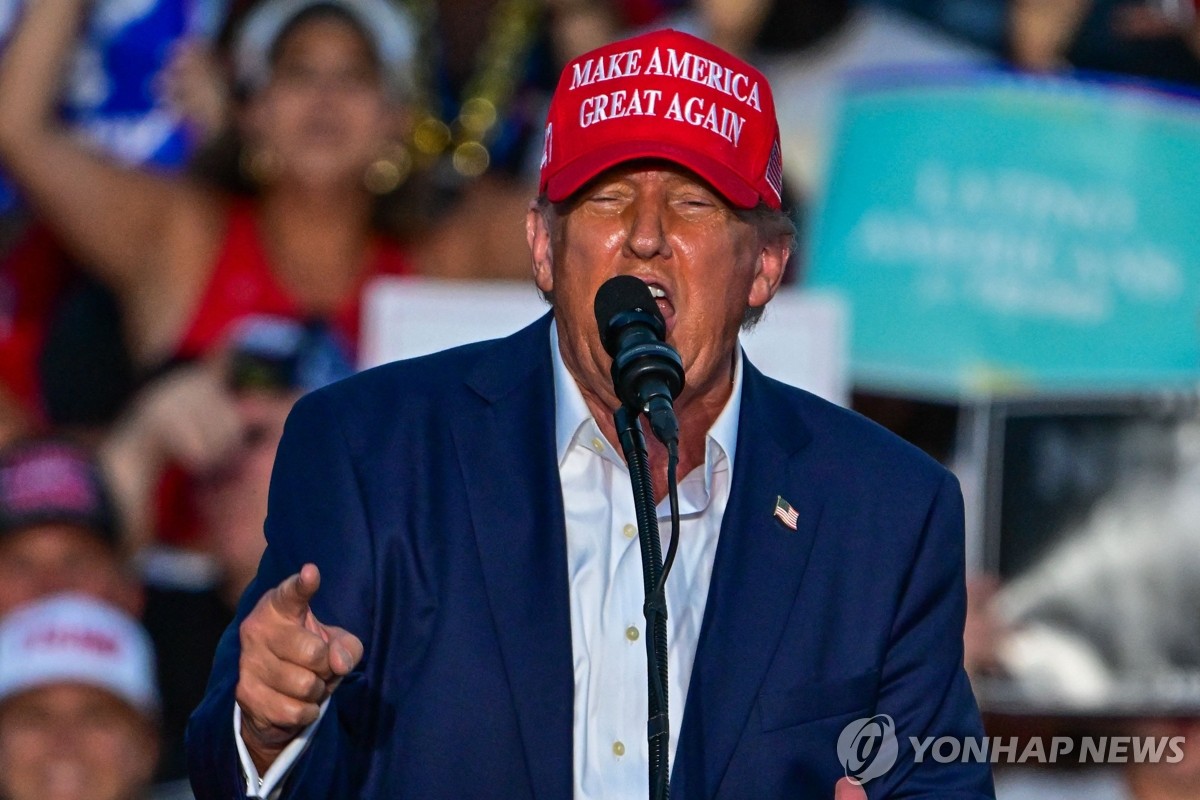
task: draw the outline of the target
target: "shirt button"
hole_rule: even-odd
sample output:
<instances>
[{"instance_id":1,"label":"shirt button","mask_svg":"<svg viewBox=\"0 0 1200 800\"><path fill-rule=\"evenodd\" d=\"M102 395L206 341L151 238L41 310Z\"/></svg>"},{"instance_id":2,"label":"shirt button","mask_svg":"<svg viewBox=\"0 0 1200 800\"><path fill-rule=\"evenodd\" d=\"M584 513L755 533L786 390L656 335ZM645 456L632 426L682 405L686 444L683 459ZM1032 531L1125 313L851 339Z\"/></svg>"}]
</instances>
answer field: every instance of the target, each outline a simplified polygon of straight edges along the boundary
<instances>
[{"instance_id":1,"label":"shirt button","mask_svg":"<svg viewBox=\"0 0 1200 800\"><path fill-rule=\"evenodd\" d=\"M602 439L598 437L594 437L591 442L594 449L598 452L603 452L605 448L605 445Z\"/></svg>"},{"instance_id":2,"label":"shirt button","mask_svg":"<svg viewBox=\"0 0 1200 800\"><path fill-rule=\"evenodd\" d=\"M627 639L632 642L637 641L640 635L639 629L635 626L631 626L627 627L625 633Z\"/></svg>"},{"instance_id":3,"label":"shirt button","mask_svg":"<svg viewBox=\"0 0 1200 800\"><path fill-rule=\"evenodd\" d=\"M625 752L625 746L622 742L618 740L613 743L612 748L613 754L618 757L624 756Z\"/></svg>"},{"instance_id":4,"label":"shirt button","mask_svg":"<svg viewBox=\"0 0 1200 800\"><path fill-rule=\"evenodd\" d=\"M632 524L626 524L623 528L623 534L627 539L631 539L637 535L637 528Z\"/></svg>"}]
</instances>

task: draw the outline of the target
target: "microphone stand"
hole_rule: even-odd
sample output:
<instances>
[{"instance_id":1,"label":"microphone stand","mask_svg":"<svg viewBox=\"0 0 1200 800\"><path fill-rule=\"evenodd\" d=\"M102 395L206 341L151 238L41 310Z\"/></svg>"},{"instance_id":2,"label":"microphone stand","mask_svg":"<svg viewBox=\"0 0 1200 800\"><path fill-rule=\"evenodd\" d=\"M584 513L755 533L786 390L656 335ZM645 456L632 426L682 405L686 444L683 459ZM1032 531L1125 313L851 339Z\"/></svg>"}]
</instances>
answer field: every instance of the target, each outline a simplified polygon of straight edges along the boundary
<instances>
[{"instance_id":1,"label":"microphone stand","mask_svg":"<svg viewBox=\"0 0 1200 800\"><path fill-rule=\"evenodd\" d=\"M629 471L633 491L642 563L645 594L644 614L647 628L646 643L648 674L648 691L649 800L666 800L669 796L669 758L667 612L662 576L664 571L654 491L645 438L639 418L640 409L623 406L614 413L614 422Z\"/></svg>"}]
</instances>

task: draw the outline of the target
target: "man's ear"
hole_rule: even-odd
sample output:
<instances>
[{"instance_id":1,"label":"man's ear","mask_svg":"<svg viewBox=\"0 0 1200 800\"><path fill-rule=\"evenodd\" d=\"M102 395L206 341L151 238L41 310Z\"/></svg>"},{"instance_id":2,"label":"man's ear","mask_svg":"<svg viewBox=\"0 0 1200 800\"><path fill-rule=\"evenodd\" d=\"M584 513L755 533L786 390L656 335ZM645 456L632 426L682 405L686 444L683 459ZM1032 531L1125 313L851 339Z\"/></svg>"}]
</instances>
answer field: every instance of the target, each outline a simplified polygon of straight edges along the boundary
<instances>
[{"instance_id":1,"label":"man's ear","mask_svg":"<svg viewBox=\"0 0 1200 800\"><path fill-rule=\"evenodd\" d=\"M526 223L526 231L527 241L531 254L534 281L539 290L544 293L553 292L553 276L552 265L553 259L551 231L545 216L534 201L527 212Z\"/></svg>"},{"instance_id":2,"label":"man's ear","mask_svg":"<svg viewBox=\"0 0 1200 800\"><path fill-rule=\"evenodd\" d=\"M764 306L774 297L781 284L785 268L792 250L786 239L781 238L762 245L757 259L755 276L751 285L748 300L748 306L757 308Z\"/></svg>"}]
</instances>

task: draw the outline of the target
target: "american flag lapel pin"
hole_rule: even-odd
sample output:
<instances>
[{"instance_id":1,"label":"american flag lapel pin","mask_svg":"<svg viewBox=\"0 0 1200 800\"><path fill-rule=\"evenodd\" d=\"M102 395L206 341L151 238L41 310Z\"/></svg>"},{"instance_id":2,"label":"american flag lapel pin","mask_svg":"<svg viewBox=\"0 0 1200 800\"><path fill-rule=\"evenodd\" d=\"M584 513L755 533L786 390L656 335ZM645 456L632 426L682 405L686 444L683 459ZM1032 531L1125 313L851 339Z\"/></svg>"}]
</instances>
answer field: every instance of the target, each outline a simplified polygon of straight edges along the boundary
<instances>
[{"instance_id":1,"label":"american flag lapel pin","mask_svg":"<svg viewBox=\"0 0 1200 800\"><path fill-rule=\"evenodd\" d=\"M792 505L781 496L777 496L774 512L774 516L778 519L788 528L793 531L797 531L798 517L798 513Z\"/></svg>"}]
</instances>

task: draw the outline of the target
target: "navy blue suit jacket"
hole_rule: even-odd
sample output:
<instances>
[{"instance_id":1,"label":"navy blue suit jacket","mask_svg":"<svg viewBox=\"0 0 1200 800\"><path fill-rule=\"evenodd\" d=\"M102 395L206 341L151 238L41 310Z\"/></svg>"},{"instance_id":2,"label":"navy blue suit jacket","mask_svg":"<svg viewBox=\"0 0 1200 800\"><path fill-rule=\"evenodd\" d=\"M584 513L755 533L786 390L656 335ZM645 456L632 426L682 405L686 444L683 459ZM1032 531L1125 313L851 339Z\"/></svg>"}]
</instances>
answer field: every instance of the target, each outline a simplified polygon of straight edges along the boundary
<instances>
[{"instance_id":1,"label":"navy blue suit jacket","mask_svg":"<svg viewBox=\"0 0 1200 800\"><path fill-rule=\"evenodd\" d=\"M311 606L320 620L352 630L365 644L364 660L332 696L331 706L286 784L285 796L300 798L528 798L568 800L572 797L573 677L563 508L554 441L554 403L547 317L508 338L371 370L302 398L289 418L276 461L266 524L268 550L217 653L209 688L189 727L190 774L198 799L240 797L244 790L231 726L239 653L237 626L263 593L310 561L320 565L323 583ZM981 735L978 712L961 664L965 603L961 498L954 477L919 451L851 412L765 377L747 363L731 496L725 513L673 771L673 798L830 798L843 769L835 745L846 723L879 712L894 717L901 747L895 768L866 785L870 797L990 798L992 781L986 766L915 763L907 737ZM798 530L790 530L772 515L779 494L799 512Z\"/></svg>"}]
</instances>

